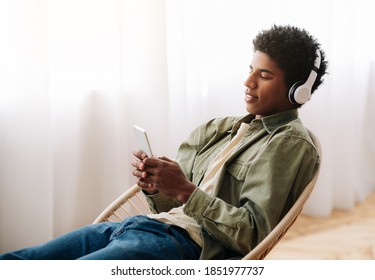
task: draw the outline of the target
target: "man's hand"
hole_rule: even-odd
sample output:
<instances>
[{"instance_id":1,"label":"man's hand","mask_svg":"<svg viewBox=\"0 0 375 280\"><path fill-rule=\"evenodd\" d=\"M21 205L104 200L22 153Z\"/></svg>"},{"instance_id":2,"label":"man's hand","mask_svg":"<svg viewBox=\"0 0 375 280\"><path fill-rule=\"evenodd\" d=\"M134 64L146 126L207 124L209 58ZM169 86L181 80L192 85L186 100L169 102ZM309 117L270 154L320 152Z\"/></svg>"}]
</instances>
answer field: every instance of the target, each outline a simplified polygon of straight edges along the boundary
<instances>
[{"instance_id":1,"label":"man's hand","mask_svg":"<svg viewBox=\"0 0 375 280\"><path fill-rule=\"evenodd\" d=\"M150 194L154 194L158 192L158 191L149 180L147 180L148 175L146 171L145 170L145 165L143 161L147 158L146 154L140 150L136 150L132 153L137 159L133 161L132 166L136 168L133 171L133 175L138 179L137 183L146 193Z\"/></svg>"},{"instance_id":2,"label":"man's hand","mask_svg":"<svg viewBox=\"0 0 375 280\"><path fill-rule=\"evenodd\" d=\"M148 158L144 159L143 163L145 164L144 170L147 174L147 178L153 185L157 190L170 197L176 198L178 200L183 203L187 202L187 201L195 189L197 187L187 179L184 174L178 163L166 157L160 157L158 158Z\"/></svg>"},{"instance_id":3,"label":"man's hand","mask_svg":"<svg viewBox=\"0 0 375 280\"><path fill-rule=\"evenodd\" d=\"M140 150L134 152L134 154L138 160L134 161L132 166L136 168L132 174L138 178L138 185L148 193L152 194L158 191L170 197L175 198L184 204L187 201L196 187L194 184L187 180L183 172L178 163L166 157L153 158L149 158Z\"/></svg>"}]
</instances>

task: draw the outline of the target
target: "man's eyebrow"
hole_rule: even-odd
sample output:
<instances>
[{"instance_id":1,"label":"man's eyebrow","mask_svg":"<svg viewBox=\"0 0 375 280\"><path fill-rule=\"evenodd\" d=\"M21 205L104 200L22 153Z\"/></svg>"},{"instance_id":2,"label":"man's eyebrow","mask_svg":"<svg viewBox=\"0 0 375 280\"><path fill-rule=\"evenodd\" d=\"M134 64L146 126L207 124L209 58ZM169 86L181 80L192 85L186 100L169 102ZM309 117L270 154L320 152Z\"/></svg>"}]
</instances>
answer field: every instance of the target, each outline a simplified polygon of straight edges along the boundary
<instances>
[{"instance_id":1,"label":"man's eyebrow","mask_svg":"<svg viewBox=\"0 0 375 280\"><path fill-rule=\"evenodd\" d=\"M259 68L260 72L265 72L273 75L275 74L271 71L267 69L260 69Z\"/></svg>"},{"instance_id":2,"label":"man's eyebrow","mask_svg":"<svg viewBox=\"0 0 375 280\"><path fill-rule=\"evenodd\" d=\"M263 68L259 69L260 72L263 72L268 73L274 75L274 71L273 73L271 70ZM252 70L253 70L253 66L251 65L248 67Z\"/></svg>"}]
</instances>

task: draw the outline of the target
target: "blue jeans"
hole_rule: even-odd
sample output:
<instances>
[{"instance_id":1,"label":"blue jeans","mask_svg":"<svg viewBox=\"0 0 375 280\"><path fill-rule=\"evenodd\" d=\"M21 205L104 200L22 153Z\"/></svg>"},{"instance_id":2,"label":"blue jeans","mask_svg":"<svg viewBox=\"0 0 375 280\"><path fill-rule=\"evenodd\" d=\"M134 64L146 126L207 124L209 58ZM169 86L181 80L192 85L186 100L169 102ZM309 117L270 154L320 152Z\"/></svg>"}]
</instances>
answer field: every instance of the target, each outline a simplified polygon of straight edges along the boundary
<instances>
[{"instance_id":1,"label":"blue jeans","mask_svg":"<svg viewBox=\"0 0 375 280\"><path fill-rule=\"evenodd\" d=\"M156 259L164 259L168 260L177 259L198 259L200 255L201 249L189 236L187 232L181 228L156 221L145 216L135 216L126 219L119 223L108 222L91 225L86 226L56 238L44 244L27 248L12 252L0 255L0 259L19 259L58 260L78 259L93 260L133 260Z\"/></svg>"}]
</instances>

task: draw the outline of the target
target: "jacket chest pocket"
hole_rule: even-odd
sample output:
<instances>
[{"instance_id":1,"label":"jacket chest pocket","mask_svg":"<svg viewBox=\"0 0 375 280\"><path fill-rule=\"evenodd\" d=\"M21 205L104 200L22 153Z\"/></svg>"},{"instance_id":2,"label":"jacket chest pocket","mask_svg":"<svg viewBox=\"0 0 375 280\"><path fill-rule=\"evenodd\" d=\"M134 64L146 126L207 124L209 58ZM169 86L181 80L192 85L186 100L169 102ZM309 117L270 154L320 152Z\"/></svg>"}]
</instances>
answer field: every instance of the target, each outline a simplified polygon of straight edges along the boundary
<instances>
[{"instance_id":1,"label":"jacket chest pocket","mask_svg":"<svg viewBox=\"0 0 375 280\"><path fill-rule=\"evenodd\" d=\"M244 181L248 172L249 167L250 169L251 163L252 162L245 162L235 161L228 164L228 166L226 168L227 172L233 176L236 180L240 181Z\"/></svg>"},{"instance_id":2,"label":"jacket chest pocket","mask_svg":"<svg viewBox=\"0 0 375 280\"><path fill-rule=\"evenodd\" d=\"M196 157L194 166L192 170L193 175L192 179L194 184L199 185L203 178L206 172L212 163L216 155L216 153L211 153L213 154L204 154Z\"/></svg>"}]
</instances>

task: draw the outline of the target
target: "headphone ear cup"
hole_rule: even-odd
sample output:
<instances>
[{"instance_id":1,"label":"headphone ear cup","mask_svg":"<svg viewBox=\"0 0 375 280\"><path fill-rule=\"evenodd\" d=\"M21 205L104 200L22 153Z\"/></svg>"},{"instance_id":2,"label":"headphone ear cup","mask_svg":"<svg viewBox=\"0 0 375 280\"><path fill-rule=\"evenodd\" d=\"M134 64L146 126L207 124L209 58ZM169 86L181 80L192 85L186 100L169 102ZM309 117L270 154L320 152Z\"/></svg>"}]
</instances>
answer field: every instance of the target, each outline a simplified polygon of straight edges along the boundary
<instances>
[{"instance_id":1,"label":"headphone ear cup","mask_svg":"<svg viewBox=\"0 0 375 280\"><path fill-rule=\"evenodd\" d=\"M295 94L297 90L298 92L298 88L304 84L304 82L303 81L299 81L292 85L292 86L289 91L288 95L289 101L293 104L300 104L296 101Z\"/></svg>"},{"instance_id":2,"label":"headphone ear cup","mask_svg":"<svg viewBox=\"0 0 375 280\"><path fill-rule=\"evenodd\" d=\"M288 96L289 99L292 104L297 104L301 105L305 103L311 98L313 85L317 77L321 62L321 54L319 50L318 48L316 51L316 58L314 62L314 65L305 83L300 81L292 85L292 86L289 91Z\"/></svg>"}]
</instances>

